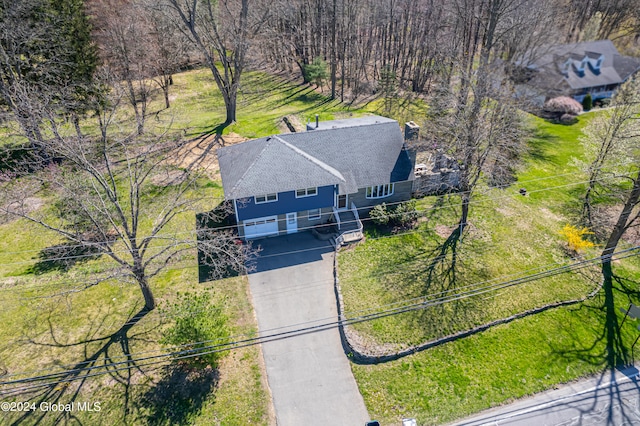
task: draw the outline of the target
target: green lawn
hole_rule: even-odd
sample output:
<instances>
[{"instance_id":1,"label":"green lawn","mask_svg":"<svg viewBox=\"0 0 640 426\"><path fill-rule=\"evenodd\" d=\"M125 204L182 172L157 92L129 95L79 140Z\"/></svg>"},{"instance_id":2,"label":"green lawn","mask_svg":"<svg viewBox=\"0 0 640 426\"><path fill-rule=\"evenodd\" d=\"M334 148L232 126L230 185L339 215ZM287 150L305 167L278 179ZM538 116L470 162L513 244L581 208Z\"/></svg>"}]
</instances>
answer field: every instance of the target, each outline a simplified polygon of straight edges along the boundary
<instances>
[{"instance_id":1,"label":"green lawn","mask_svg":"<svg viewBox=\"0 0 640 426\"><path fill-rule=\"evenodd\" d=\"M447 268L452 257L429 276L431 262L457 218L457 198L426 197L418 203L425 217L417 229L401 236L388 236L370 227L367 242L339 254L339 273L347 317L365 309L414 299L435 298L443 292L459 293L469 288L507 280L572 262L558 231L577 217L584 177L573 164L572 157L581 157L582 149L576 138L593 113L582 116L578 124L571 126L554 125L531 117L535 130L515 184L506 189L480 188L473 201L470 218L470 231L458 245L457 267L453 270ZM582 305L559 309L519 320L464 339L383 365L352 367L371 414L386 424L397 424L403 416L417 416L419 423L432 424L445 422L602 369L605 365L604 344L600 339L604 328L601 300L597 298ZM600 278L596 265L581 271L562 274L438 306L354 325L362 341L379 351L391 352L549 303L583 297L592 290ZM616 265L621 276L639 278L640 265L634 257ZM628 297L637 298L636 291L630 294L616 292L616 307L628 305ZM623 336L629 347L635 338L632 332ZM583 255L588 258L599 255L597 247ZM519 187L525 187L529 193L525 198L518 194Z\"/></svg>"},{"instance_id":2,"label":"green lawn","mask_svg":"<svg viewBox=\"0 0 640 426\"><path fill-rule=\"evenodd\" d=\"M100 362L124 359L121 341L106 343L144 305L137 285L112 280L83 291L76 290L91 281L92 275L112 267L111 261L105 257L82 259L66 271L41 262L41 250L64 242L58 235L26 221L0 217L0 330L0 373L5 370L15 378L61 371L100 351ZM102 402L100 414L77 414L81 423L120 424L218 424L225 425L274 424L270 400L258 346L231 351L222 361L218 370L196 372L186 376L178 369L166 369L166 363L141 366L130 375L125 371L61 384L46 398L68 402L77 391L76 401ZM238 122L223 129L224 134L232 132L250 138L282 132L282 117L294 115L303 124L318 114L322 120L382 112L377 101L362 107L350 106L331 100L315 89L262 72L245 72L238 99ZM167 130L191 138L218 132L225 116L224 105L208 69L199 69L175 75L170 95L172 106L166 110L160 91L154 93L146 123L146 134L153 135ZM249 300L247 279L241 277L204 284L198 284L196 253L190 251L150 283L159 304L172 300L179 291L212 291L215 302L225 307L234 335L252 334L257 327ZM127 332L126 346L132 354L158 354L161 332L171 321L156 310L146 316ZM212 209L220 200L223 191L219 181L203 182L197 196L206 198L195 207L201 211ZM196 210L179 215L166 232L193 233ZM51 218L54 195L44 192L30 202L36 214ZM424 102L417 100L393 104L393 113L398 119L424 110ZM9 122L0 132L0 145L12 148L23 141ZM124 109L117 114L121 133L134 129L132 111ZM80 124L87 134L97 134L94 120L88 119ZM151 227L154 216L142 217L141 228ZM40 424L58 423L56 416L45 415ZM1 413L0 423L10 422L18 418ZM31 423L37 422L37 415L31 415Z\"/></svg>"}]
</instances>

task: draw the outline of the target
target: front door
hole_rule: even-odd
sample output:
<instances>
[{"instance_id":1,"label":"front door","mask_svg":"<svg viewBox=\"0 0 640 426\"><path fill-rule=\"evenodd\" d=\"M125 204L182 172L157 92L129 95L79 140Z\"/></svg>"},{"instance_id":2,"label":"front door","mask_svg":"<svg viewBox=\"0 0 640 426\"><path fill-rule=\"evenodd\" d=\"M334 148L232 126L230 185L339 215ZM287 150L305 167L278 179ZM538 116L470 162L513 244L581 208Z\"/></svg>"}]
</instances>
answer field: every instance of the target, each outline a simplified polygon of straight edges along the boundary
<instances>
[{"instance_id":1,"label":"front door","mask_svg":"<svg viewBox=\"0 0 640 426\"><path fill-rule=\"evenodd\" d=\"M297 232L297 213L293 212L294 213L287 213L286 216L287 233L289 234Z\"/></svg>"},{"instance_id":2,"label":"front door","mask_svg":"<svg viewBox=\"0 0 640 426\"><path fill-rule=\"evenodd\" d=\"M345 193L345 195L338 195L337 198L336 209L339 210L346 210L348 206L348 197Z\"/></svg>"}]
</instances>

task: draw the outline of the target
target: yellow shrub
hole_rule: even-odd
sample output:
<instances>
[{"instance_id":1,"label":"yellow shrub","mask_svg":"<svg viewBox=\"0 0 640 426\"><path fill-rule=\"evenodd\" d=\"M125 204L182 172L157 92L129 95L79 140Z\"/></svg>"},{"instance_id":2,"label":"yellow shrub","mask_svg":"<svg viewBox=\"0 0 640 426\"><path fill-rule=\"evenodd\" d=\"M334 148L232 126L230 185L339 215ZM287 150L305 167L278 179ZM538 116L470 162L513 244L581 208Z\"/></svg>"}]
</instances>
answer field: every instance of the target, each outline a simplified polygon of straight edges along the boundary
<instances>
[{"instance_id":1,"label":"yellow shrub","mask_svg":"<svg viewBox=\"0 0 640 426\"><path fill-rule=\"evenodd\" d=\"M584 250L589 248L594 247L594 243L590 241L583 239L583 236L589 234L594 234L585 227L579 228L568 224L559 232L567 242L569 249L576 252L580 252Z\"/></svg>"}]
</instances>

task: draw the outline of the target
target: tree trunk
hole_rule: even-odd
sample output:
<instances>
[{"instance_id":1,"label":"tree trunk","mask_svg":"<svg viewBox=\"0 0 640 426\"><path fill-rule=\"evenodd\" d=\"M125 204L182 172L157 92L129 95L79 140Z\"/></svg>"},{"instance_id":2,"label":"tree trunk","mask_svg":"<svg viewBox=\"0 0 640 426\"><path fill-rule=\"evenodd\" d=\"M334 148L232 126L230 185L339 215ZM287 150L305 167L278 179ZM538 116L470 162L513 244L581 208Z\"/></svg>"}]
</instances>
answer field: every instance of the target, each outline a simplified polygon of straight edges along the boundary
<instances>
[{"instance_id":1,"label":"tree trunk","mask_svg":"<svg viewBox=\"0 0 640 426\"><path fill-rule=\"evenodd\" d=\"M169 84L166 84L162 86L164 96L165 104L165 108L168 109L170 108L169 91Z\"/></svg>"},{"instance_id":2,"label":"tree trunk","mask_svg":"<svg viewBox=\"0 0 640 426\"><path fill-rule=\"evenodd\" d=\"M611 257L624 233L630 225L629 219L634 208L637 205L640 198L640 170L639 170L628 198L619 216L602 253L603 262L611 262Z\"/></svg>"},{"instance_id":3,"label":"tree trunk","mask_svg":"<svg viewBox=\"0 0 640 426\"><path fill-rule=\"evenodd\" d=\"M236 120L236 113L237 97L235 93L227 95L225 95L224 98L226 110L226 119L225 124L228 125L234 123Z\"/></svg>"},{"instance_id":4,"label":"tree trunk","mask_svg":"<svg viewBox=\"0 0 640 426\"><path fill-rule=\"evenodd\" d=\"M151 289L147 281L146 277L140 275L137 279L145 301L145 309L149 311L155 309L156 305L155 299Z\"/></svg>"},{"instance_id":5,"label":"tree trunk","mask_svg":"<svg viewBox=\"0 0 640 426\"><path fill-rule=\"evenodd\" d=\"M332 21L331 40L331 71L330 69L331 77L331 99L335 99L336 91L336 83L337 61L337 49L336 42L337 20L337 0L333 0L332 17L333 17Z\"/></svg>"},{"instance_id":6,"label":"tree trunk","mask_svg":"<svg viewBox=\"0 0 640 426\"><path fill-rule=\"evenodd\" d=\"M469 192L464 192L461 196L461 209L462 207L461 215L459 223L459 236L461 236L465 229L467 225L470 201L470 196Z\"/></svg>"}]
</instances>

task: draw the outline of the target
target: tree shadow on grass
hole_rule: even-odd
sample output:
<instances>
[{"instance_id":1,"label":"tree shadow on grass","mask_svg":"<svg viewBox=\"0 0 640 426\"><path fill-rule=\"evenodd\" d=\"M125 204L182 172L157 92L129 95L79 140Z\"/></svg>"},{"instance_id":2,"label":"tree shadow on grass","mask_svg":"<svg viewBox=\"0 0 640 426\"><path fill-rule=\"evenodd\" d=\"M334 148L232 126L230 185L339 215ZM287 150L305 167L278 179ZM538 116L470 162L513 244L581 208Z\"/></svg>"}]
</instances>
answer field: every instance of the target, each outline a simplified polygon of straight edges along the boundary
<instances>
[{"instance_id":1,"label":"tree shadow on grass","mask_svg":"<svg viewBox=\"0 0 640 426\"><path fill-rule=\"evenodd\" d=\"M38 275L54 271L65 272L69 270L76 265L82 263L99 258L102 253L102 249L97 245L81 245L73 241L48 247L40 251L37 262L26 271Z\"/></svg>"},{"instance_id":2,"label":"tree shadow on grass","mask_svg":"<svg viewBox=\"0 0 640 426\"><path fill-rule=\"evenodd\" d=\"M602 267L602 276L603 282L602 291L599 296L590 303L583 304L577 309L587 309L602 317L602 323L593 325L599 328L593 341L587 345L578 341L578 337L574 337L576 348L572 349L552 348L556 354L571 361L581 361L599 367L613 369L626 366L632 361L631 357L630 348L626 346L622 336L622 332L618 318L619 312L615 305L615 291L624 296L629 300L637 299L638 291L628 287L623 287L614 285L622 279L614 274L610 264L606 263Z\"/></svg>"},{"instance_id":3,"label":"tree shadow on grass","mask_svg":"<svg viewBox=\"0 0 640 426\"><path fill-rule=\"evenodd\" d=\"M560 139L556 136L551 134L544 130L535 129L529 142L526 144L527 154L530 158L540 162L546 162L550 160L550 157L547 152L552 144L557 144Z\"/></svg>"},{"instance_id":4,"label":"tree shadow on grass","mask_svg":"<svg viewBox=\"0 0 640 426\"><path fill-rule=\"evenodd\" d=\"M145 374L130 351L130 338L140 338L140 333L131 337L130 330L150 312L143 308L122 325L117 331L110 335L102 337L89 337L81 341L68 344L58 343L52 334L52 343L44 343L30 342L37 345L61 348L84 347L85 357L74 365L64 367L61 371L41 374L38 378L24 379L16 384L9 381L2 382L3 387L1 395L32 404L39 408L43 402L49 405L83 403L81 393L90 383L91 378L106 374L116 383L122 385L122 391L117 394L123 401L123 424L129 423L127 416L130 411L132 380L137 373ZM10 424L39 424L45 422L49 424L83 424L76 414L77 410L48 411L44 410L33 410L22 413ZM95 344L99 345L97 349L88 349Z\"/></svg>"},{"instance_id":5,"label":"tree shadow on grass","mask_svg":"<svg viewBox=\"0 0 640 426\"><path fill-rule=\"evenodd\" d=\"M147 421L149 425L186 425L192 423L192 416L197 415L201 411L205 401L213 401L214 395L219 379L219 371L211 367L201 368L192 368L182 363L173 363L163 369L163 377L143 395L139 402L144 407L149 410Z\"/></svg>"},{"instance_id":6,"label":"tree shadow on grass","mask_svg":"<svg viewBox=\"0 0 640 426\"><path fill-rule=\"evenodd\" d=\"M622 323L617 319L621 308L628 308L628 305L616 309L614 292L618 292L630 302L638 299L639 294L638 290L624 285L614 285L626 281L613 273L611 263L607 262L602 265L602 274L603 284L601 296L593 305L582 304L579 309L591 309L603 316L602 328L597 334L593 342L585 345L575 337L577 349L565 349L555 348L554 352L565 359L575 362L584 362L603 369L597 381L591 402L586 408L576 408L580 413L580 418L587 419L597 417L601 425L624 424L637 424L640 419L637 403L629 405L628 387L631 386L633 394L637 395L640 390L640 381L638 381L638 371L633 364L633 355L623 336ZM616 371L622 372L631 382L616 378Z\"/></svg>"}]
</instances>

